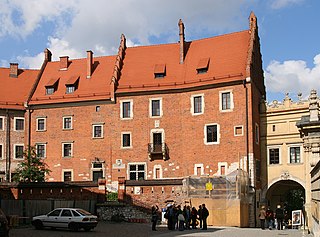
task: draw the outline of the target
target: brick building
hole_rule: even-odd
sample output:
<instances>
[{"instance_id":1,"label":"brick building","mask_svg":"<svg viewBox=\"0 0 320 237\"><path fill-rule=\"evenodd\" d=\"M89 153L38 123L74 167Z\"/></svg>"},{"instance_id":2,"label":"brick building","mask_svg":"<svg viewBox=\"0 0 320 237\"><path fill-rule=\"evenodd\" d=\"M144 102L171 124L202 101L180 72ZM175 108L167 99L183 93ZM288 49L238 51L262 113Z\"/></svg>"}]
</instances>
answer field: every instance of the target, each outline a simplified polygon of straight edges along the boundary
<instances>
[{"instance_id":1,"label":"brick building","mask_svg":"<svg viewBox=\"0 0 320 237\"><path fill-rule=\"evenodd\" d=\"M183 21L179 21L179 43L132 47L126 47L126 37L122 35L117 55L94 57L92 51L87 51L87 58L71 59L67 56L60 57L60 61L51 61L52 53L46 48L44 62L37 75L26 104L27 111L25 121L28 128L26 144L37 146L38 156L44 158L51 171L47 181L93 181L105 176L107 188L118 187L118 179L134 180L181 179L188 176L199 177L225 176L240 170L249 171L250 185L260 192L260 143L259 134L260 126L259 103L265 96L265 90L257 22L256 16L252 12L249 17L249 29L219 36L186 42Z\"/></svg>"}]
</instances>

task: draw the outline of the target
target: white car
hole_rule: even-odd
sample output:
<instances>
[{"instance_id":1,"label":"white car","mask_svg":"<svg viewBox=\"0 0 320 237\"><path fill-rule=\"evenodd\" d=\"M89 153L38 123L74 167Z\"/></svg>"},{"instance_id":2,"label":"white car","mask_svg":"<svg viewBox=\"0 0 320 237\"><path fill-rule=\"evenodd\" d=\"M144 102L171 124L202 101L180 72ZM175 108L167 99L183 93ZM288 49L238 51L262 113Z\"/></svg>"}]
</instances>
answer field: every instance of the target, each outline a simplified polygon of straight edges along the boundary
<instances>
[{"instance_id":1,"label":"white car","mask_svg":"<svg viewBox=\"0 0 320 237\"><path fill-rule=\"evenodd\" d=\"M45 215L36 216L32 218L32 225L37 229L42 229L43 227L60 228L68 228L74 231L77 231L82 228L86 231L89 231L97 226L98 221L97 220L97 216L93 215L85 210L77 208L57 208Z\"/></svg>"}]
</instances>

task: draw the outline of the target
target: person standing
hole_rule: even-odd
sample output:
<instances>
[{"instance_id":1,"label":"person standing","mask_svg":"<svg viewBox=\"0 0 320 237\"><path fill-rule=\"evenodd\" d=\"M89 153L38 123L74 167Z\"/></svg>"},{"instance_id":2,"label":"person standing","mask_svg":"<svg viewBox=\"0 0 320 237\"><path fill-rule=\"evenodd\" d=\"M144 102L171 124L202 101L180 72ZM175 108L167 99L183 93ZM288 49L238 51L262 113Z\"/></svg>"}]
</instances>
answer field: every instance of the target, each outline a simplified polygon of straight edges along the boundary
<instances>
[{"instance_id":1,"label":"person standing","mask_svg":"<svg viewBox=\"0 0 320 237\"><path fill-rule=\"evenodd\" d=\"M197 214L197 211L195 207L192 207L191 213L191 217L192 223L191 222L192 228L192 229L196 229Z\"/></svg>"},{"instance_id":2,"label":"person standing","mask_svg":"<svg viewBox=\"0 0 320 237\"><path fill-rule=\"evenodd\" d=\"M277 207L275 211L275 217L277 220L277 228L278 230L282 230L283 228L284 210L283 212L283 208L282 210L281 205L277 205Z\"/></svg>"},{"instance_id":3,"label":"person standing","mask_svg":"<svg viewBox=\"0 0 320 237\"><path fill-rule=\"evenodd\" d=\"M202 228L202 221L203 223L202 218L202 207L203 206L199 205L198 213L198 217L199 221L200 229Z\"/></svg>"},{"instance_id":4,"label":"person standing","mask_svg":"<svg viewBox=\"0 0 320 237\"><path fill-rule=\"evenodd\" d=\"M261 206L259 214L260 223L261 225L261 229L264 230L265 228L265 223L266 215L265 206Z\"/></svg>"},{"instance_id":5,"label":"person standing","mask_svg":"<svg viewBox=\"0 0 320 237\"><path fill-rule=\"evenodd\" d=\"M156 226L158 219L158 214L159 208L156 204L156 206L152 206L151 215L152 213L152 231L156 231Z\"/></svg>"},{"instance_id":6,"label":"person standing","mask_svg":"<svg viewBox=\"0 0 320 237\"><path fill-rule=\"evenodd\" d=\"M274 225L274 214L273 212L269 207L266 212L266 216L267 224L270 231L273 227Z\"/></svg>"},{"instance_id":7,"label":"person standing","mask_svg":"<svg viewBox=\"0 0 320 237\"><path fill-rule=\"evenodd\" d=\"M203 226L202 230L207 230L207 217L209 216L209 212L205 205L206 204L202 204L202 214Z\"/></svg>"}]
</instances>

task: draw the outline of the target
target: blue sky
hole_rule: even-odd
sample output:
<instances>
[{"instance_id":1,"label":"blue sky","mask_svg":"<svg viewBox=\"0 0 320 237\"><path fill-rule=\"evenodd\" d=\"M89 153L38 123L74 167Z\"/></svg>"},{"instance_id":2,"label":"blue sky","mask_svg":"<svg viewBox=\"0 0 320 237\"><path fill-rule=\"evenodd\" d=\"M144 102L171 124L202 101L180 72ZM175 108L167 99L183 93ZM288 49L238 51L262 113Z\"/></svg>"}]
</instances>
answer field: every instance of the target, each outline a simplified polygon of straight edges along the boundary
<instances>
[{"instance_id":1,"label":"blue sky","mask_svg":"<svg viewBox=\"0 0 320 237\"><path fill-rule=\"evenodd\" d=\"M48 48L52 51L54 60L66 55L72 58L86 57L86 50L92 50L95 56L115 54L118 48L121 34L125 34L128 46L178 42L178 19L182 19L185 25L186 41L248 29L248 18L251 11L255 13L258 19L259 32L267 92L267 99L270 103L273 99L282 100L287 91L294 100L298 92L302 92L306 99L311 89L318 89L320 85L320 31L317 26L320 21L320 1L316 0L121 0L117 1L93 0L0 0L0 67L9 67L9 62L17 62L21 68L39 68L44 58L43 53L44 49Z\"/></svg>"}]
</instances>

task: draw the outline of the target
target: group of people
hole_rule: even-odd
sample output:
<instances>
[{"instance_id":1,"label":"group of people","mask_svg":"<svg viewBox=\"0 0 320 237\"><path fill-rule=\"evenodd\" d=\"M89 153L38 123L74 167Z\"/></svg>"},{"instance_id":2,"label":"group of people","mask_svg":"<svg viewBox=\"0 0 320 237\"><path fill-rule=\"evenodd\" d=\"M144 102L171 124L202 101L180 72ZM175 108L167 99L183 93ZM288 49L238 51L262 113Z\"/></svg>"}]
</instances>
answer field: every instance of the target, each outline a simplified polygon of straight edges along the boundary
<instances>
[{"instance_id":1,"label":"group of people","mask_svg":"<svg viewBox=\"0 0 320 237\"><path fill-rule=\"evenodd\" d=\"M167 225L169 230L175 230L177 229L182 231L188 229L196 229L199 224L199 228L203 230L207 230L207 219L209 215L209 212L205 205L205 204L200 205L198 209L194 207L187 206L185 205L182 209L180 205L176 205L168 204L164 216L167 220ZM158 206L154 206L156 207L152 207L152 230L156 231L156 223L158 220L157 218Z\"/></svg>"},{"instance_id":2,"label":"group of people","mask_svg":"<svg viewBox=\"0 0 320 237\"><path fill-rule=\"evenodd\" d=\"M277 205L277 207L274 213L269 207L266 211L265 208L265 206L261 206L259 214L261 229L265 229L266 223L267 225L267 226L270 230L274 228L275 226L278 230L282 230L284 226L285 214L285 212L283 208L281 208L281 205Z\"/></svg>"}]
</instances>

